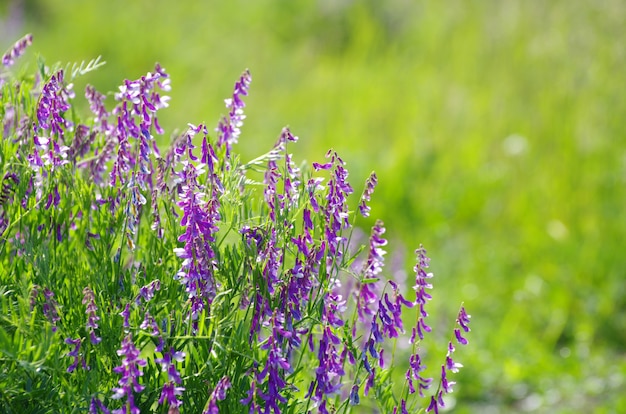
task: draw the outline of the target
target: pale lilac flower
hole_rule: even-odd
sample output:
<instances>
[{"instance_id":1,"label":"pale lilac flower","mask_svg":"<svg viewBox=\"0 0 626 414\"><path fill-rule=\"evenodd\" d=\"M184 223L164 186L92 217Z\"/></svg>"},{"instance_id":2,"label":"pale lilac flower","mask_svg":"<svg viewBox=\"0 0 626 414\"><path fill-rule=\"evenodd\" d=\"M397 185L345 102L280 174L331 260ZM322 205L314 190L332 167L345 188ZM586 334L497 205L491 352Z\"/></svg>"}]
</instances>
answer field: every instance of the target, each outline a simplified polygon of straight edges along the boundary
<instances>
[{"instance_id":1,"label":"pale lilac flower","mask_svg":"<svg viewBox=\"0 0 626 414\"><path fill-rule=\"evenodd\" d=\"M52 332L56 332L57 328L56 323L61 319L58 313L58 303L54 298L54 294L49 288L44 288L43 292L44 294L43 314L45 315L52 324Z\"/></svg>"},{"instance_id":2,"label":"pale lilac flower","mask_svg":"<svg viewBox=\"0 0 626 414\"><path fill-rule=\"evenodd\" d=\"M370 213L371 208L367 204L371 199L371 195L372 195L377 184L377 175L373 171L366 181L366 186L360 200L359 208L360 212L363 217L368 217Z\"/></svg>"},{"instance_id":3,"label":"pale lilac flower","mask_svg":"<svg viewBox=\"0 0 626 414\"><path fill-rule=\"evenodd\" d=\"M33 37L32 34L27 34L22 38L17 41L2 57L2 64L7 68L11 67L15 62L15 60L21 56L24 52L26 48L32 44Z\"/></svg>"},{"instance_id":4,"label":"pale lilac flower","mask_svg":"<svg viewBox=\"0 0 626 414\"><path fill-rule=\"evenodd\" d=\"M96 336L95 331L98 327L97 321L100 320L96 313L98 309L95 303L95 296L93 291L88 287L83 288L83 296L82 303L86 305L86 313L88 317L86 327L89 333L90 337L91 343L95 345L101 342L102 338Z\"/></svg>"},{"instance_id":5,"label":"pale lilac flower","mask_svg":"<svg viewBox=\"0 0 626 414\"><path fill-rule=\"evenodd\" d=\"M226 107L229 111L228 115L224 116L216 128L218 134L217 149L225 148L225 159L227 163L230 159L230 155L233 145L237 143L245 117L243 110L245 106L241 96L247 96L249 87L251 80L250 72L246 70L235 84L232 98L225 99Z\"/></svg>"},{"instance_id":6,"label":"pale lilac flower","mask_svg":"<svg viewBox=\"0 0 626 414\"><path fill-rule=\"evenodd\" d=\"M430 332L431 330L430 326L426 324L425 319L428 315L427 311L425 309L426 303L432 299L432 296L426 292L426 289L432 289L432 285L427 280L433 277L433 273L427 273L425 269L428 269L430 260L426 255L426 251L421 245L420 248L416 250L417 257L417 263L414 268L416 275L416 282L414 289L416 292L416 298L415 303L418 307L419 311L417 324L413 329L411 339L411 343L416 342L416 335L421 341L424 337L424 332Z\"/></svg>"}]
</instances>

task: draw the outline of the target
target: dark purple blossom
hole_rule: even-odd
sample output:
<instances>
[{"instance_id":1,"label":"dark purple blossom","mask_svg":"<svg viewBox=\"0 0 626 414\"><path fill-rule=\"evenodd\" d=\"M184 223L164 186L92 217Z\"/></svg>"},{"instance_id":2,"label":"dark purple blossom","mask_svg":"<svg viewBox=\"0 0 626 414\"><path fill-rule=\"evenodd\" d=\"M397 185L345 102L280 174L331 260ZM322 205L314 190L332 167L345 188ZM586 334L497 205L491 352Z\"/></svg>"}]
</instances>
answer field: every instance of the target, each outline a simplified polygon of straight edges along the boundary
<instances>
[{"instance_id":1,"label":"dark purple blossom","mask_svg":"<svg viewBox=\"0 0 626 414\"><path fill-rule=\"evenodd\" d=\"M143 375L141 368L146 365L146 361L140 358L140 351L135 347L130 334L125 337L117 354L122 357L122 363L112 370L123 377L118 381L119 387L113 387L114 393L112 399L120 399L126 397L126 402L122 408L114 411L117 414L140 414L139 408L135 405L133 392L138 393L142 391L146 387L138 383L139 378Z\"/></svg>"},{"instance_id":2,"label":"dark purple blossom","mask_svg":"<svg viewBox=\"0 0 626 414\"><path fill-rule=\"evenodd\" d=\"M32 34L27 34L22 38L17 41L2 57L2 64L7 68L11 67L15 62L15 60L21 56L24 52L26 48L32 44L33 37Z\"/></svg>"},{"instance_id":3,"label":"dark purple blossom","mask_svg":"<svg viewBox=\"0 0 626 414\"><path fill-rule=\"evenodd\" d=\"M464 332L468 332L471 330L468 326L471 316L467 314L464 307L462 306L457 317L456 322L460 328L455 328L454 332L457 340L460 344L465 345L468 343L467 339L463 337L461 333L461 328Z\"/></svg>"},{"instance_id":4,"label":"dark purple blossom","mask_svg":"<svg viewBox=\"0 0 626 414\"><path fill-rule=\"evenodd\" d=\"M218 414L219 412L217 405L217 401L223 401L226 397L226 391L232 386L228 377L222 377L218 382L210 396L209 403L207 409L203 411L203 414Z\"/></svg>"},{"instance_id":5,"label":"dark purple blossom","mask_svg":"<svg viewBox=\"0 0 626 414\"><path fill-rule=\"evenodd\" d=\"M110 414L110 412L108 409L104 404L99 398L93 397L91 400L89 408L89 414L98 414L99 411L105 414Z\"/></svg>"},{"instance_id":6,"label":"dark purple blossom","mask_svg":"<svg viewBox=\"0 0 626 414\"><path fill-rule=\"evenodd\" d=\"M349 398L349 401L350 405L359 405L360 401L359 395L358 390L359 392L359 386L355 384L355 385L352 386Z\"/></svg>"},{"instance_id":7,"label":"dark purple blossom","mask_svg":"<svg viewBox=\"0 0 626 414\"><path fill-rule=\"evenodd\" d=\"M417 385L418 387L417 391L421 398L424 396L423 391L429 388L432 382L432 378L427 378L422 376L421 372L425 370L426 366L422 364L419 354L415 353L416 354L411 355L409 362L410 366L405 375L409 388L409 393L412 394L416 392L414 381L417 381Z\"/></svg>"},{"instance_id":8,"label":"dark purple blossom","mask_svg":"<svg viewBox=\"0 0 626 414\"><path fill-rule=\"evenodd\" d=\"M327 294L323 301L324 304L322 316L322 335L319 341L317 355L319 363L316 372L313 399L317 401L322 401L324 397L336 393L341 388L342 384L341 379L345 373L343 363L344 359L339 352L339 346L342 342L335 332L335 328L343 326L344 322L341 316L346 310L345 302L340 295L331 294Z\"/></svg>"},{"instance_id":9,"label":"dark purple blossom","mask_svg":"<svg viewBox=\"0 0 626 414\"><path fill-rule=\"evenodd\" d=\"M163 371L168 373L168 381L164 384L158 403L173 408L179 408L183 403L176 397L181 396L185 388L180 386L182 380L176 367L175 363L184 361L185 356L185 352L174 351L171 347L166 353L165 351L163 358L159 358L155 359L155 362L161 365Z\"/></svg>"},{"instance_id":10,"label":"dark purple blossom","mask_svg":"<svg viewBox=\"0 0 626 414\"><path fill-rule=\"evenodd\" d=\"M65 355L73 357L73 363L66 369L69 374L75 370L82 359L81 355L79 354L81 343L82 342L81 338L74 339L67 337L64 342L69 345L73 346L72 350ZM84 359L83 362L84 365Z\"/></svg>"},{"instance_id":11,"label":"dark purple blossom","mask_svg":"<svg viewBox=\"0 0 626 414\"><path fill-rule=\"evenodd\" d=\"M100 320L96 313L98 309L95 303L95 296L93 291L88 287L83 288L83 297L82 302L86 307L86 313L88 317L86 327L89 333L90 337L91 343L95 345L101 342L101 338L96 336L95 331L98 327L97 321Z\"/></svg>"},{"instance_id":12,"label":"dark purple blossom","mask_svg":"<svg viewBox=\"0 0 626 414\"><path fill-rule=\"evenodd\" d=\"M370 213L370 208L367 204L371 199L371 197L377 184L377 175L373 171L366 181L366 186L361 198L359 206L359 210L363 217L368 217Z\"/></svg>"}]
</instances>

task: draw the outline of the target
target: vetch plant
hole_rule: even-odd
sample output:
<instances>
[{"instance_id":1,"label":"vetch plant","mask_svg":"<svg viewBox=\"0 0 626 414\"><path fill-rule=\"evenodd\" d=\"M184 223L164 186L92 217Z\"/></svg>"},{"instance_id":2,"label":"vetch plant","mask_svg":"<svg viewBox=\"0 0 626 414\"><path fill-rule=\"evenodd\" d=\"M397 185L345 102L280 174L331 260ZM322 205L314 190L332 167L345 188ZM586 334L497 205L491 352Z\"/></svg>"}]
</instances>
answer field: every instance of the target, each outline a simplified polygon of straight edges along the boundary
<instances>
[{"instance_id":1,"label":"vetch plant","mask_svg":"<svg viewBox=\"0 0 626 414\"><path fill-rule=\"evenodd\" d=\"M355 206L346 162L332 149L321 162L297 164L289 150L299 139L285 127L272 150L248 163L241 160L235 147L243 132L245 97L249 92L252 76L246 70L237 81L213 136L205 123L192 123L162 153L154 136L165 134L158 121L159 111L169 106L170 75L160 66L135 80L124 80L111 102L91 85L84 92L92 114L82 118L74 108L73 80L99 65L90 63L72 71L41 65L36 76L16 75L9 68L33 39L28 35L5 54L0 95L2 120L0 210L0 351L1 408L3 412L185 413L340 413L374 411L399 413L440 411L455 382L450 378L462 365L454 360L455 344L466 345L470 317L462 306L436 378L427 377L422 341L433 329L427 322L429 302L433 299L429 259L422 245L416 250L415 283L412 291L385 275L385 223L376 220L366 243L356 243L359 216L368 217L378 178L371 173Z\"/></svg>"}]
</instances>

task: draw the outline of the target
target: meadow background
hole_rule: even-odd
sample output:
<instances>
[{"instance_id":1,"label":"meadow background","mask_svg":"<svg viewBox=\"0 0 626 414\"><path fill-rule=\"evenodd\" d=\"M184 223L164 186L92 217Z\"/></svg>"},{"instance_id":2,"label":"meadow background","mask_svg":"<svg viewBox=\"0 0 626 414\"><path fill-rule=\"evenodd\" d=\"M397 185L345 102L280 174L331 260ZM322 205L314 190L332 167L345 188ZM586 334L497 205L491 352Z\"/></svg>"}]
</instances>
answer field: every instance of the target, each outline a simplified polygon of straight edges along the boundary
<instances>
[{"instance_id":1,"label":"meadow background","mask_svg":"<svg viewBox=\"0 0 626 414\"><path fill-rule=\"evenodd\" d=\"M436 275L432 319L449 323L462 300L473 317L471 343L459 358L465 367L457 376L455 413L546 412L624 412L626 406L626 89L624 79L626 60L626 3L619 1L480 1L342 0L191 2L146 1L6 0L0 2L0 50L4 50L25 33L34 33L34 42L24 62L41 53L49 63L88 60L101 55L108 64L80 79L75 88L80 106L85 82L102 91L112 91L125 79L134 79L161 63L172 77L171 106L160 114L161 125L172 134L186 128L187 122L216 125L224 111L223 99L242 70L249 67L253 78L239 152L249 159L270 149L285 124L302 139L293 149L298 160L321 161L328 148L335 148L346 161L358 193L371 169L376 171L380 182L372 201L372 219L384 218L392 250L406 249L405 266L410 276L414 248L423 243L429 252Z\"/></svg>"}]
</instances>

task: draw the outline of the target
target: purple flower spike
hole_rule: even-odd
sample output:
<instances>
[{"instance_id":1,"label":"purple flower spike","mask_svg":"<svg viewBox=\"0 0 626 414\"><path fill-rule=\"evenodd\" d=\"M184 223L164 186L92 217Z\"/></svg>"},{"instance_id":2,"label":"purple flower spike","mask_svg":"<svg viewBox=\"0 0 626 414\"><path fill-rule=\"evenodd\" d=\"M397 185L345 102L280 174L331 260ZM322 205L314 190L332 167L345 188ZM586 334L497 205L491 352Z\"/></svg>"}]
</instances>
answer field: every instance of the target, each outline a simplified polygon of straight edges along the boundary
<instances>
[{"instance_id":1,"label":"purple flower spike","mask_svg":"<svg viewBox=\"0 0 626 414\"><path fill-rule=\"evenodd\" d=\"M91 343L95 345L101 342L101 338L96 336L95 331L98 327L97 321L100 320L96 313L98 309L95 303L95 296L93 291L88 287L83 288L83 298L82 303L86 305L86 313L88 317L86 327L90 335Z\"/></svg>"},{"instance_id":2,"label":"purple flower spike","mask_svg":"<svg viewBox=\"0 0 626 414\"><path fill-rule=\"evenodd\" d=\"M113 388L114 394L111 398L116 399L120 399L126 396L127 402L122 408L113 412L117 414L140 414L139 408L135 406L133 392L139 393L146 387L138 383L138 380L143 374L140 368L146 365L146 360L139 358L140 352L135 346L133 342L130 333L122 342L121 348L116 353L122 357L122 364L112 370L123 377L117 383L121 386ZM127 406L131 412L126 412Z\"/></svg>"},{"instance_id":3,"label":"purple flower spike","mask_svg":"<svg viewBox=\"0 0 626 414\"><path fill-rule=\"evenodd\" d=\"M5 53L2 57L2 64L7 68L11 67L15 62L15 60L21 56L24 52L26 48L32 44L33 37L32 34L28 34L20 39L12 46L10 50Z\"/></svg>"},{"instance_id":4,"label":"purple flower spike","mask_svg":"<svg viewBox=\"0 0 626 414\"><path fill-rule=\"evenodd\" d=\"M223 401L226 397L226 391L232 386L228 377L222 377L218 382L210 397L208 408L202 414L218 414L219 412L217 405L217 401Z\"/></svg>"},{"instance_id":5,"label":"purple flower spike","mask_svg":"<svg viewBox=\"0 0 626 414\"><path fill-rule=\"evenodd\" d=\"M468 325L470 321L471 316L467 314L464 307L462 306L457 317L456 322L460 328L455 328L454 332L457 340L460 344L464 345L468 345L468 340L464 337L463 337L461 333L461 328L465 333L471 331Z\"/></svg>"},{"instance_id":6,"label":"purple flower spike","mask_svg":"<svg viewBox=\"0 0 626 414\"><path fill-rule=\"evenodd\" d=\"M425 319L428 315L425 309L425 305L433 298L430 294L426 292L426 289L432 289L432 285L427 280L433 277L433 273L427 273L425 269L428 269L430 260L426 255L426 251L421 245L420 248L416 250L417 258L417 263L414 268L416 275L416 285L413 287L416 292L416 298L415 303L418 307L419 310L418 319L414 332L411 338L411 342L414 343L416 339L415 334L416 332L421 341L424 337L424 332L430 332L431 328L426 324Z\"/></svg>"},{"instance_id":7,"label":"purple flower spike","mask_svg":"<svg viewBox=\"0 0 626 414\"><path fill-rule=\"evenodd\" d=\"M80 338L74 339L67 337L64 342L69 345L72 345L73 347L72 351L68 352L66 355L74 358L72 364L67 368L67 372L70 373L74 371L77 367L81 359L79 352L82 340Z\"/></svg>"},{"instance_id":8,"label":"purple flower spike","mask_svg":"<svg viewBox=\"0 0 626 414\"><path fill-rule=\"evenodd\" d=\"M161 365L163 371L167 372L168 376L168 380L163 387L161 395L158 402L171 408L176 408L183 404L178 398L186 388L177 386L183 382L175 365L175 362L182 362L185 357L185 352L177 352L170 348L164 355L164 357L155 359L155 362Z\"/></svg>"},{"instance_id":9,"label":"purple flower spike","mask_svg":"<svg viewBox=\"0 0 626 414\"><path fill-rule=\"evenodd\" d=\"M366 186L361 198L360 202L359 207L360 212L363 217L368 217L370 213L370 208L367 204L371 199L371 197L377 184L377 175L373 171L366 181Z\"/></svg>"},{"instance_id":10,"label":"purple flower spike","mask_svg":"<svg viewBox=\"0 0 626 414\"><path fill-rule=\"evenodd\" d=\"M232 98L225 99L226 107L229 111L228 115L223 118L218 125L216 129L218 133L218 138L217 147L220 148L224 147L226 151L226 160L230 160L230 153L233 145L237 143L241 132L240 129L243 124L245 117L243 110L245 105L241 97L248 95L248 91L251 80L250 72L246 70L235 84Z\"/></svg>"},{"instance_id":11,"label":"purple flower spike","mask_svg":"<svg viewBox=\"0 0 626 414\"><path fill-rule=\"evenodd\" d=\"M363 278L356 296L358 316L360 321L365 323L368 316L370 317L375 314L375 309L370 308L377 302L378 292L376 281L378 280L378 275L382 271L384 264L384 256L386 253L383 247L387 244L387 240L382 237L385 231L384 224L379 219L373 227L369 242L370 249L367 260L364 264L363 273Z\"/></svg>"},{"instance_id":12,"label":"purple flower spike","mask_svg":"<svg viewBox=\"0 0 626 414\"><path fill-rule=\"evenodd\" d=\"M89 414L98 414L99 411L105 414L110 414L110 412L108 409L101 400L95 397L94 396L91 400L89 410Z\"/></svg>"}]
</instances>

